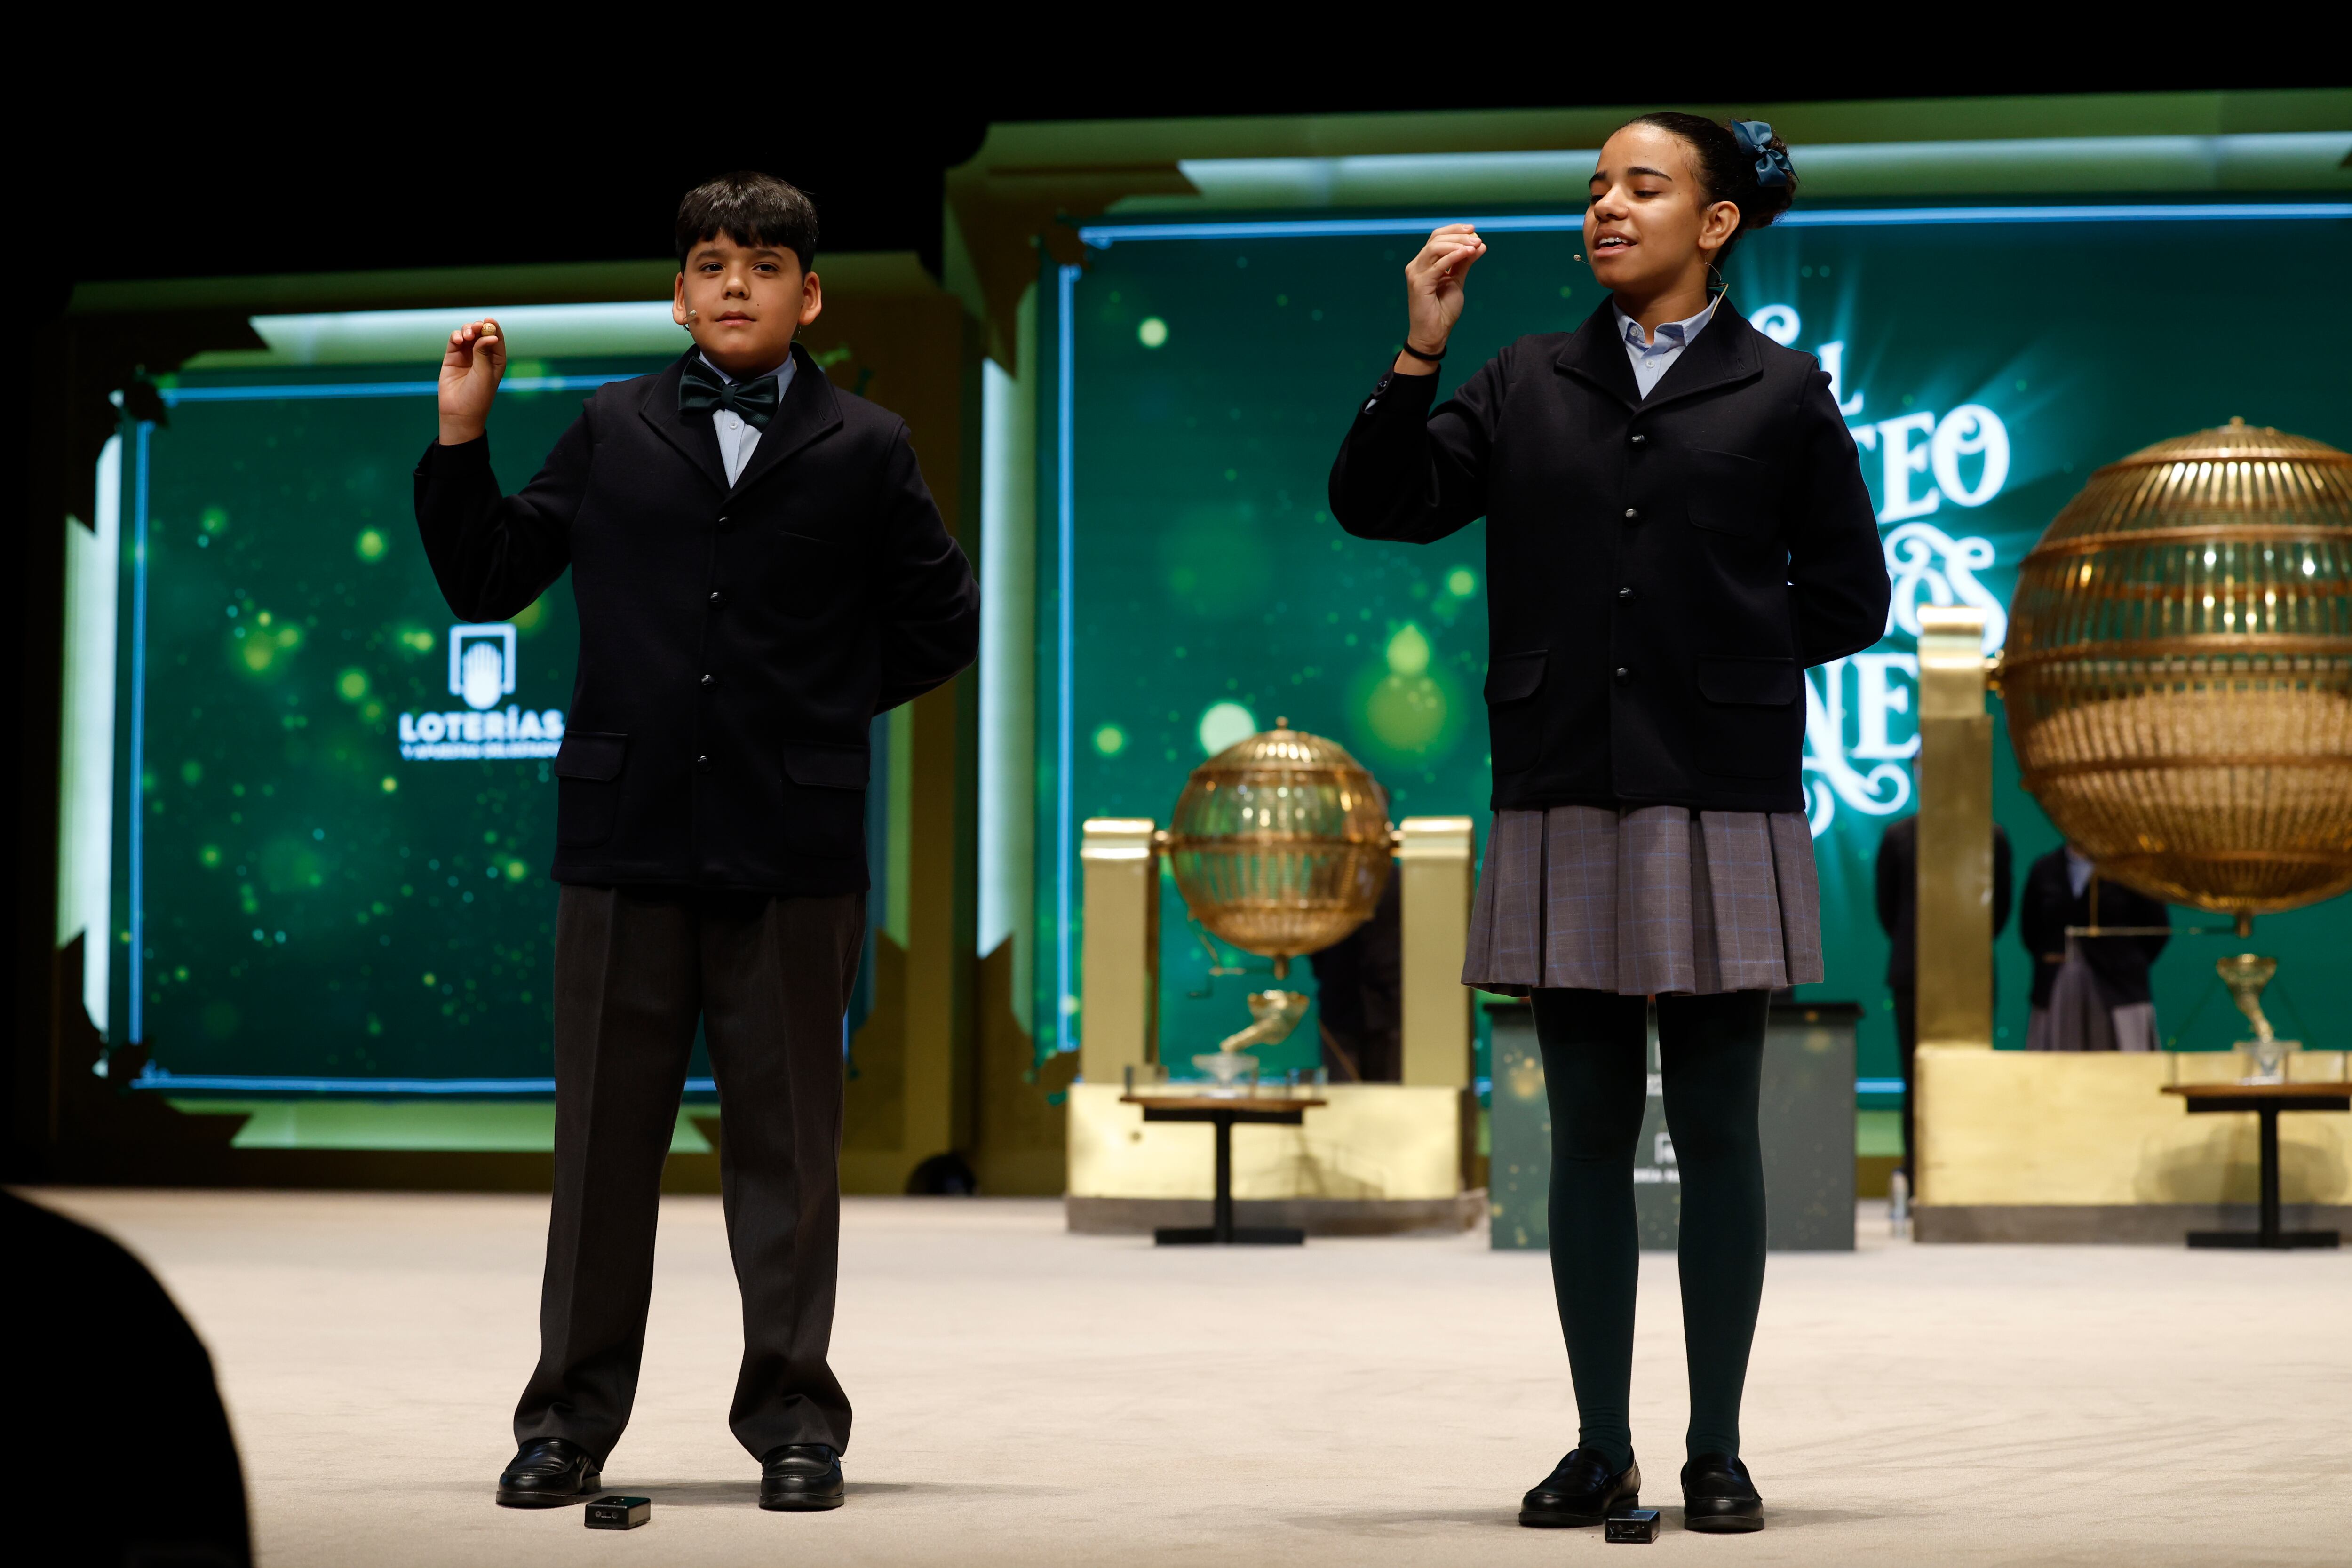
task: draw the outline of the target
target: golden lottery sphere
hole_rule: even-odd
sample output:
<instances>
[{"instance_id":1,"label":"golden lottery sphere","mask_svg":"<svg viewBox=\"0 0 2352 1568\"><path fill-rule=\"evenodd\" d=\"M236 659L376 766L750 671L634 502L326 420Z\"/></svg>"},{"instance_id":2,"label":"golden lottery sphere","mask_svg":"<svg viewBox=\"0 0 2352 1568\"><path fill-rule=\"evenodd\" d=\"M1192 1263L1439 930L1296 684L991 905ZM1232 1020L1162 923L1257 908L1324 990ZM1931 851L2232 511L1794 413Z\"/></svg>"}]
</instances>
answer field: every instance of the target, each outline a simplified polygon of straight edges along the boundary
<instances>
[{"instance_id":1,"label":"golden lottery sphere","mask_svg":"<svg viewBox=\"0 0 2352 1568\"><path fill-rule=\"evenodd\" d=\"M2235 418L2227 426L2158 443L2099 470L2052 523L2021 568L2000 678L2021 779L2059 828L2112 876L2158 898L2243 916L2302 906L2352 888L2352 454Z\"/></svg>"},{"instance_id":2,"label":"golden lottery sphere","mask_svg":"<svg viewBox=\"0 0 2352 1568\"><path fill-rule=\"evenodd\" d=\"M1369 772L1336 742L1292 730L1279 719L1276 728L1235 743L1193 770L1174 810L1167 844L1172 873L1189 909L1210 932L1238 948L1276 958L1280 973L1289 957L1320 950L1342 939L1373 914L1391 871L1391 837L1383 798Z\"/></svg>"}]
</instances>

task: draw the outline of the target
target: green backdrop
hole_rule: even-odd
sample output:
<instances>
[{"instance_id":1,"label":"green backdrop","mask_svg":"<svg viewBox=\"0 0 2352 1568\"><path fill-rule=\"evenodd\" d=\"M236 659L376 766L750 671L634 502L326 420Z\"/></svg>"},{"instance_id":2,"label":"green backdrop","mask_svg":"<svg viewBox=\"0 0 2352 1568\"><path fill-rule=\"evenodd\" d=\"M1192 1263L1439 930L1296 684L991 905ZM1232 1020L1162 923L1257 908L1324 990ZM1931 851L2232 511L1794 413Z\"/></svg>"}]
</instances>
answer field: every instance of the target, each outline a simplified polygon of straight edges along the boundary
<instances>
[{"instance_id":1,"label":"green backdrop","mask_svg":"<svg viewBox=\"0 0 2352 1568\"><path fill-rule=\"evenodd\" d=\"M1088 815L1169 816L1188 772L1219 743L1280 718L1341 741L1392 791L1392 815L1486 814L1489 781L1481 688L1487 649L1483 523L1426 548L1353 541L1328 517L1326 476L1356 405L1393 354L1402 323L1402 271L1428 220L1255 219L1089 227L1087 266L1045 270L1045 341L1054 344L1039 493L1054 500L1041 534L1040 952L1037 1017L1067 1047L1083 1028L1074 833ZM2352 237L2339 204L2329 217L2310 208L1925 209L1805 213L1743 241L1727 276L1733 307L1832 370L1876 504L1897 590L1888 637L1873 651L1812 672L1806 776L1823 890L1828 981L1804 994L1865 1005L1859 1075L1883 1095L1895 1064L1871 868L1884 826L1912 810L1916 605L1958 601L2005 607L2020 559L2093 468L2150 442L2236 416L2352 446L2352 330L2338 312L2315 309ZM1483 225L1490 240L1443 377L1449 387L1516 335L1573 329L1598 303L1571 216L1521 214ZM2352 999L2352 906L2339 902L2260 921L2256 947L2284 959L2273 1009L2305 1040L2338 1042ZM1263 974L1225 975L1163 879L1161 1054L1178 1067L1245 1020L1240 998ZM2241 1031L2210 965L2231 943L2220 935L2178 938L2156 969L2159 1026L2180 1047L2223 1047ZM1997 744L1996 814L2013 841L2019 876L2059 838L2018 782L2005 735ZM2012 924L1999 944L1999 1044L2021 1046L2030 965ZM1312 1020L1285 1047L1259 1051L1270 1069L1313 1064ZM2223 922L2179 910L2176 927ZM2222 231L2234 263L2215 265Z\"/></svg>"},{"instance_id":2,"label":"green backdrop","mask_svg":"<svg viewBox=\"0 0 2352 1568\"><path fill-rule=\"evenodd\" d=\"M430 386L408 367L185 374L165 388L171 417L127 441L118 758L116 1016L152 1050L155 1088L539 1089L547 1077L551 713L568 708L575 638L566 584L513 624L513 689L471 702L448 655L453 626L415 542L408 476L431 431ZM1350 541L1326 516L1324 483L1337 439L1395 344L1402 264L1417 238L1392 222L1248 222L1090 229L1087 268L1045 273L1042 317L1037 1013L1042 1047L1072 1045L1080 1027L1076 824L1090 814L1169 815L1186 773L1217 741L1283 717L1346 742L1393 792L1392 816L1485 811L1485 560L1479 526L1427 549ZM1812 214L1748 239L1730 272L1734 305L1835 366L1898 568L1897 622L1879 649L1816 673L1808 769L1825 895L1831 996L1865 1004L1861 1076L1883 1081L1894 1068L1868 874L1879 831L1910 808L1911 640L1903 605L1957 597L2004 603L2020 557L2094 465L2233 415L2352 446L2351 328L2319 309L2352 223L2202 206L2189 220L2026 221L2049 213ZM1447 376L1458 377L1511 335L1574 327L1597 301L1567 217L1537 214L1495 222ZM2285 961L2272 994L2291 1033L2333 1042L2352 1003L2352 906L2338 904L2262 921L2255 946ZM1205 949L1170 886L1163 899L1163 1047L1178 1064L1240 1024L1255 963ZM501 481L519 486L596 382L648 361L518 364L492 437ZM2162 1031L2183 1047L2225 1047L2239 1030L2209 964L2231 942L2184 937L2157 968ZM2055 843L2001 745L1996 805L2023 865ZM2026 959L2012 934L2000 944L2003 1044L2022 1042ZM419 756L417 744L490 746L490 714L508 756ZM1268 1066L1312 1063L1312 1022ZM2224 226L2238 261L2226 275L2210 258ZM457 713L456 742L418 726Z\"/></svg>"},{"instance_id":3,"label":"green backdrop","mask_svg":"<svg viewBox=\"0 0 2352 1568\"><path fill-rule=\"evenodd\" d=\"M134 429L127 455L118 739L117 923L128 961L112 966L114 1014L152 1053L143 1086L175 1092L546 1092L551 1070L549 985L556 889L548 877L556 796L549 771L572 690L578 636L568 574L507 627L459 628L436 586L414 523L410 474L435 429L432 384L409 367L184 374L164 386L168 423ZM667 359L518 363L501 392L491 434L494 466L509 492L526 482L593 385L665 365ZM451 637L487 643L499 679L471 692ZM887 725L877 725L877 766L887 777ZM698 1045L692 1076L707 1089L708 1058Z\"/></svg>"}]
</instances>

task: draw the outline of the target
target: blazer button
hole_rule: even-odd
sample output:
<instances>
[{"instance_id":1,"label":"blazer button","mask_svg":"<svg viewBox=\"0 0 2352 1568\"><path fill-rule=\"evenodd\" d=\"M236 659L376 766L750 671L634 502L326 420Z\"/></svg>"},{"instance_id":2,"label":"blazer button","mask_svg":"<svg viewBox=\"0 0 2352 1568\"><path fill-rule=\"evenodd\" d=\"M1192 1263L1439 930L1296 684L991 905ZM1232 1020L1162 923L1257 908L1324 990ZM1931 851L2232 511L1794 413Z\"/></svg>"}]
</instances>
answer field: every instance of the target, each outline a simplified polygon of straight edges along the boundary
<instances>
[{"instance_id":1,"label":"blazer button","mask_svg":"<svg viewBox=\"0 0 2352 1568\"><path fill-rule=\"evenodd\" d=\"M723 514L717 519L717 527L722 531L730 529L732 525L731 518Z\"/></svg>"},{"instance_id":2,"label":"blazer button","mask_svg":"<svg viewBox=\"0 0 2352 1568\"><path fill-rule=\"evenodd\" d=\"M1614 671L1615 679L1621 683L1628 682L1632 678L1632 673L1629 668L1620 666Z\"/></svg>"},{"instance_id":3,"label":"blazer button","mask_svg":"<svg viewBox=\"0 0 2352 1568\"><path fill-rule=\"evenodd\" d=\"M709 596L708 602L709 608L715 611L723 607L725 601L723 592L714 591Z\"/></svg>"},{"instance_id":4,"label":"blazer button","mask_svg":"<svg viewBox=\"0 0 2352 1568\"><path fill-rule=\"evenodd\" d=\"M1617 596L1621 601L1631 602L1635 600L1637 596L1634 590L1630 586L1622 586L1618 591Z\"/></svg>"},{"instance_id":5,"label":"blazer button","mask_svg":"<svg viewBox=\"0 0 2352 1568\"><path fill-rule=\"evenodd\" d=\"M1646 444L1646 435L1640 433L1633 433L1629 437L1629 444L1639 448Z\"/></svg>"},{"instance_id":6,"label":"blazer button","mask_svg":"<svg viewBox=\"0 0 2352 1568\"><path fill-rule=\"evenodd\" d=\"M1629 507L1624 510L1623 515L1625 520L1631 521L1638 521L1641 514L1637 508Z\"/></svg>"},{"instance_id":7,"label":"blazer button","mask_svg":"<svg viewBox=\"0 0 2352 1568\"><path fill-rule=\"evenodd\" d=\"M700 678L700 686L707 690L714 689L719 684L714 674L707 673Z\"/></svg>"},{"instance_id":8,"label":"blazer button","mask_svg":"<svg viewBox=\"0 0 2352 1568\"><path fill-rule=\"evenodd\" d=\"M699 755L695 759L694 765L697 772L706 773L709 772L712 766L712 759L708 755Z\"/></svg>"}]
</instances>

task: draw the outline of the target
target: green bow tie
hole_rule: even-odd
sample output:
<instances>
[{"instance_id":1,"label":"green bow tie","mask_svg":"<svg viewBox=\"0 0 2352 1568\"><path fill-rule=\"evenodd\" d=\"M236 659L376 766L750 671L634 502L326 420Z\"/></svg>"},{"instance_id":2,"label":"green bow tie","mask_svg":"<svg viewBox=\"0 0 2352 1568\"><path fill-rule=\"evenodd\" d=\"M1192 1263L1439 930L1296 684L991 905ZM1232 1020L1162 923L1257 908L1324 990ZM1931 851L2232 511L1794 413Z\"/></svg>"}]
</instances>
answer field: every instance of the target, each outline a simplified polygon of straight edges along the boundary
<instances>
[{"instance_id":1,"label":"green bow tie","mask_svg":"<svg viewBox=\"0 0 2352 1568\"><path fill-rule=\"evenodd\" d=\"M722 408L736 414L755 429L763 431L772 422L781 404L777 377L772 374L750 381L728 382L698 358L685 364L679 388L679 411L685 416L705 416Z\"/></svg>"}]
</instances>

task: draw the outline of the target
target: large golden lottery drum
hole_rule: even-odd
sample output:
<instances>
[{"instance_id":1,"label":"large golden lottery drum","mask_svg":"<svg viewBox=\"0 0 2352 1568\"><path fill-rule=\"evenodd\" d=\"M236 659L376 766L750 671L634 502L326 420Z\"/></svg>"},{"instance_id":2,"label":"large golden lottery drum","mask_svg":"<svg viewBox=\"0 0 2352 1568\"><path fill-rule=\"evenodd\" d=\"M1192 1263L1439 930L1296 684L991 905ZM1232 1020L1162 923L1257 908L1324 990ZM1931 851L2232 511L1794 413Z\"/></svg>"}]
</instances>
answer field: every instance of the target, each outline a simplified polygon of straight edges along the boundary
<instances>
[{"instance_id":1,"label":"large golden lottery drum","mask_svg":"<svg viewBox=\"0 0 2352 1568\"><path fill-rule=\"evenodd\" d=\"M1234 946L1278 960L1322 950L1346 936L1373 913L1391 871L1391 837L1382 797L1368 771L1336 742L1290 729L1280 720L1276 728L1239 742L1193 770L1175 808L1167 845L1172 872L1188 908L1210 932Z\"/></svg>"},{"instance_id":2,"label":"large golden lottery drum","mask_svg":"<svg viewBox=\"0 0 2352 1568\"><path fill-rule=\"evenodd\" d=\"M2352 888L2352 456L2319 442L2232 420L2228 426L2160 442L2097 471L2050 526L2021 568L2000 680L2023 782L2059 828L2109 875L2162 899L2243 916L2305 905Z\"/></svg>"}]
</instances>

